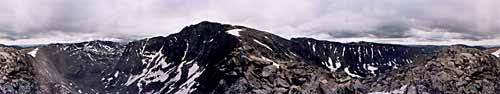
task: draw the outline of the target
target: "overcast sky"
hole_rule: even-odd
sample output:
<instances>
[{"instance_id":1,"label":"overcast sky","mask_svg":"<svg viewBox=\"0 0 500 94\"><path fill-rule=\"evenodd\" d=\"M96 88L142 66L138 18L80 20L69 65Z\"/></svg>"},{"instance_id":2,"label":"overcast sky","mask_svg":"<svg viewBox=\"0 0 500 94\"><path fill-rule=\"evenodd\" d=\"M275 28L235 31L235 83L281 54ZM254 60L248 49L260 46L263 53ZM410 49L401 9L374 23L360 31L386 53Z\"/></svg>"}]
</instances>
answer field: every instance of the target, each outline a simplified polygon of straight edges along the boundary
<instances>
[{"instance_id":1,"label":"overcast sky","mask_svg":"<svg viewBox=\"0 0 500 94\"><path fill-rule=\"evenodd\" d=\"M274 33L287 38L296 37L310 37L319 39L344 42L357 41L364 41L407 44L453 44L458 43L474 45L500 45L500 1L496 0L0 0L0 44L42 44L58 42L71 42L95 40L127 41L155 36L164 36L178 32L185 26L198 23L205 20L245 26Z\"/></svg>"}]
</instances>

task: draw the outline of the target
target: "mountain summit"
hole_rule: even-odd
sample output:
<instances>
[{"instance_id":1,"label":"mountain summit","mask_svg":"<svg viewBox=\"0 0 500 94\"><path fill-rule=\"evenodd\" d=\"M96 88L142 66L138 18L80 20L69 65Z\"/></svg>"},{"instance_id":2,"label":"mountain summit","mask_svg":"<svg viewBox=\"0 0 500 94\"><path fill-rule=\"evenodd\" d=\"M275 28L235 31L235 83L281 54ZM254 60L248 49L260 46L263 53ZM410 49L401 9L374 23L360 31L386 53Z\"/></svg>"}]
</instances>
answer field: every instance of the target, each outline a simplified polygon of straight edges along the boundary
<instances>
[{"instance_id":1,"label":"mountain summit","mask_svg":"<svg viewBox=\"0 0 500 94\"><path fill-rule=\"evenodd\" d=\"M390 92L401 88L403 92L440 93L458 93L459 91L440 87L454 87L449 85L418 84L421 78L432 75L432 73L422 73L421 67L427 68L429 62L437 62L443 66L450 66L455 71L463 70L455 64L441 64L449 62L440 59L453 58L462 58L457 56L460 52L439 49L460 49L455 47L446 47L442 48L372 43L367 42L345 43L334 42L305 38L294 38L289 40L267 32L242 26L238 26L205 21L200 23L186 27L177 33L162 37L156 37L133 41L126 44L104 41L93 41L80 43L43 45L32 48L10 48L25 52L23 60L27 62L27 72L34 75L26 75L29 79L25 88L5 88L13 86L1 85L0 89L2 93L126 93L182 94L191 93L212 93L216 94L225 93L256 93L260 94L279 93L351 93ZM468 58L477 58L484 60L485 64L471 65L481 68L486 67L485 70L474 70L485 73L465 72L471 75L480 75L478 79L485 79L489 82L497 82L498 78L484 75L496 74L497 66L485 66L498 64L498 58L490 58L492 55L478 51L464 55ZM462 87L469 89L474 88L478 92L486 92L497 89L490 89L471 87ZM449 80L450 76L437 76L441 84ZM469 85L475 85L461 78L452 80ZM463 60L462 63L474 63L474 60ZM400 76L403 75L413 75L416 71L418 76ZM442 69L447 67L437 67L432 69ZM496 83L491 86L498 87ZM10 70L4 68L0 70Z\"/></svg>"}]
</instances>

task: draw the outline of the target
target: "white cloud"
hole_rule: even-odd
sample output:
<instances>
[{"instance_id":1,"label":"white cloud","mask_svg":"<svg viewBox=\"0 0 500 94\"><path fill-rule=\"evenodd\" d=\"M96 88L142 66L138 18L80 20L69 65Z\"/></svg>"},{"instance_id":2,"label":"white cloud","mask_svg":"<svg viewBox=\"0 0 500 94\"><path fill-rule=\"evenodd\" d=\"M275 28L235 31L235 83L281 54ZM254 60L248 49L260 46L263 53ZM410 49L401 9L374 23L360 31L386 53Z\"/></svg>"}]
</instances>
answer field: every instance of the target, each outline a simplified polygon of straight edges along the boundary
<instances>
[{"instance_id":1,"label":"white cloud","mask_svg":"<svg viewBox=\"0 0 500 94\"><path fill-rule=\"evenodd\" d=\"M450 32L448 30L442 29L429 29L428 31L420 29L415 28L411 28L407 34L407 35L412 36L416 38L433 39L463 39L465 36L466 35L462 33Z\"/></svg>"},{"instance_id":2,"label":"white cloud","mask_svg":"<svg viewBox=\"0 0 500 94\"><path fill-rule=\"evenodd\" d=\"M224 23L242 25L274 33L288 38L293 37L312 37L331 40L342 40L336 36L351 38L371 38L369 40L386 39L397 40L401 38L407 38L420 39L430 43L439 40L446 42L450 40L471 40L467 38L478 40L491 40L498 39L500 27L500 16L499 1L493 0L483 0L479 1L461 0L379 0L375 1L371 0L138 0L35 0L0 0L0 42L5 44L46 43L66 41L75 41L97 39L120 39L124 38L135 39L156 36L163 36L180 31L185 26L206 20ZM390 31L380 27L401 28ZM414 29L424 27L430 29L421 31Z\"/></svg>"}]
</instances>

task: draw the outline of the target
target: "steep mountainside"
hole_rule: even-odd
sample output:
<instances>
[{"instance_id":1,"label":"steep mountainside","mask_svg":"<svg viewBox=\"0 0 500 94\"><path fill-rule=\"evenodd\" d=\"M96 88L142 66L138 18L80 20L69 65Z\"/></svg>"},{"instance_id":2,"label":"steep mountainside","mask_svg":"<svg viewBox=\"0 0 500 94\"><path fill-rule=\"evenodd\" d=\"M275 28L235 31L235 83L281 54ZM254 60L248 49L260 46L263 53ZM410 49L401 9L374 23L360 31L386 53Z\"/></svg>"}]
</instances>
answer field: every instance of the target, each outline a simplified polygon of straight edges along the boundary
<instances>
[{"instance_id":1,"label":"steep mountainside","mask_svg":"<svg viewBox=\"0 0 500 94\"><path fill-rule=\"evenodd\" d=\"M449 47L411 46L371 43L367 42L345 43L332 42L305 38L286 39L273 34L246 27L209 22L202 22L198 24L186 27L179 32L168 36L148 38L131 42L125 44L106 41L94 41L70 44L53 44L24 49L20 52L25 53L26 59L34 67L29 67L36 78L33 91L44 93L138 93L171 94L200 93L256 93L260 94L279 93L303 93L307 94L322 93L330 94L335 93L348 93L390 92L399 89L403 86L412 87L423 85L418 91L431 93L448 91L448 89L433 89L449 85L419 84L418 79L430 79L425 77L434 75L419 68L434 63L446 63L450 61L432 60L437 58L462 59L453 52L445 50ZM473 65L481 69L491 63L498 63L498 58L493 59L484 57L494 56L480 52L472 52L470 57L480 58L478 62L490 62L486 64ZM439 76L434 83L443 83L450 80ZM481 77L479 78L494 82L496 78ZM404 75L411 75L420 75L407 80ZM484 69L493 70L497 67L492 66ZM464 62L477 62L472 59ZM443 67L434 67L439 71ZM441 65L455 68L451 65ZM449 88L460 88L458 87L449 86ZM468 70L459 68L455 70ZM460 91L449 91L455 93ZM416 67L420 69L411 69ZM468 73L472 75L477 73Z\"/></svg>"}]
</instances>

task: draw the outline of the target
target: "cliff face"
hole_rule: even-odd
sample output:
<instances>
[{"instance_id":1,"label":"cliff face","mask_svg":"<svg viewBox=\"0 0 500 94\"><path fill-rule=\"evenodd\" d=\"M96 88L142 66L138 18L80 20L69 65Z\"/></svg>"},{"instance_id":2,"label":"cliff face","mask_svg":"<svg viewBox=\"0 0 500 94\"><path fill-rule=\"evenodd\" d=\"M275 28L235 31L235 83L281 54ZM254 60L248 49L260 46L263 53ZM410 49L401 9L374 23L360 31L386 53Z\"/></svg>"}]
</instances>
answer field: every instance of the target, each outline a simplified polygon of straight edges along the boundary
<instances>
[{"instance_id":1,"label":"cliff face","mask_svg":"<svg viewBox=\"0 0 500 94\"><path fill-rule=\"evenodd\" d=\"M324 93L328 94L337 93L345 94L356 93L416 93L470 93L483 92L488 93L497 91L497 67L498 59L488 53L481 52L477 49L460 46L444 47L410 46L364 42L350 43L342 43L303 38L286 39L273 34L246 27L209 22L203 22L186 27L180 32L168 36L148 38L127 43L119 43L104 41L95 41L67 44L53 44L24 49L8 48L20 54L13 56L22 62L11 63L18 67L27 66L23 70L31 75L25 75L28 85L17 85L17 87L31 87L27 90L16 88L2 91L8 92L29 93L23 91L31 91L41 93L143 93L168 94L203 93L230 93L257 93L261 94L276 93L303 93L307 94Z\"/></svg>"}]
</instances>

